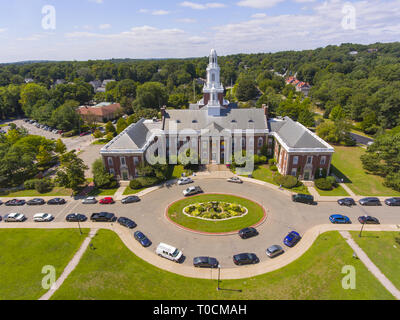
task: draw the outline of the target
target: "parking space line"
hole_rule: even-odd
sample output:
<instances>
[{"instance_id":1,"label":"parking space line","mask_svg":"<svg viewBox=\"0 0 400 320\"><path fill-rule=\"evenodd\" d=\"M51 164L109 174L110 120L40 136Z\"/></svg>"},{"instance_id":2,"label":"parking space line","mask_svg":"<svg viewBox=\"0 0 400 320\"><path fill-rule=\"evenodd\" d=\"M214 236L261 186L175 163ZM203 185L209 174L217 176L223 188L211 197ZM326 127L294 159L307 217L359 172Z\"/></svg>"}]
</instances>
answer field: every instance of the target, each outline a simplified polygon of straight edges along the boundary
<instances>
[{"instance_id":1,"label":"parking space line","mask_svg":"<svg viewBox=\"0 0 400 320\"><path fill-rule=\"evenodd\" d=\"M60 210L58 214L53 216L55 221L60 215L65 214L67 210L71 210L70 211L74 209L78 206L80 202L75 200L72 202L68 202L67 206L66 206ZM71 204L73 205L71 208Z\"/></svg>"}]
</instances>

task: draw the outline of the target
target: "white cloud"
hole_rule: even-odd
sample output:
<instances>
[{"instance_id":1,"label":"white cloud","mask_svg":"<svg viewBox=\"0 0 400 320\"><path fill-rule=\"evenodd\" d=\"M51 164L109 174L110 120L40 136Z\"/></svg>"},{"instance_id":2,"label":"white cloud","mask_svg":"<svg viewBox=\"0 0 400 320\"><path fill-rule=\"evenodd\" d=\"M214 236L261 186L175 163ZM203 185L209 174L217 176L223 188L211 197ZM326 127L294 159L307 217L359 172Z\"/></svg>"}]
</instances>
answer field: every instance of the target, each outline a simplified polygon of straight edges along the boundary
<instances>
[{"instance_id":1,"label":"white cloud","mask_svg":"<svg viewBox=\"0 0 400 320\"><path fill-rule=\"evenodd\" d=\"M167 15L171 12L164 10L156 10L152 12L152 15Z\"/></svg>"},{"instance_id":2,"label":"white cloud","mask_svg":"<svg viewBox=\"0 0 400 320\"><path fill-rule=\"evenodd\" d=\"M183 2L179 4L184 7L188 7L195 10L203 10L211 8L222 8L226 7L226 5L222 3L217 3L215 2L211 3L207 3L203 4L186 1Z\"/></svg>"},{"instance_id":3,"label":"white cloud","mask_svg":"<svg viewBox=\"0 0 400 320\"><path fill-rule=\"evenodd\" d=\"M187 23L196 23L197 21L196 19L188 18L185 18L181 19L177 19L178 22Z\"/></svg>"},{"instance_id":4,"label":"white cloud","mask_svg":"<svg viewBox=\"0 0 400 320\"><path fill-rule=\"evenodd\" d=\"M89 2L93 2L99 4L101 4L105 1L103 0L89 0Z\"/></svg>"},{"instance_id":5,"label":"white cloud","mask_svg":"<svg viewBox=\"0 0 400 320\"><path fill-rule=\"evenodd\" d=\"M238 7L239 6L255 8L268 8L273 7L279 3L285 1L283 0L243 0L237 3Z\"/></svg>"},{"instance_id":6,"label":"white cloud","mask_svg":"<svg viewBox=\"0 0 400 320\"><path fill-rule=\"evenodd\" d=\"M7 28L0 28L0 33L3 33L7 31Z\"/></svg>"},{"instance_id":7,"label":"white cloud","mask_svg":"<svg viewBox=\"0 0 400 320\"><path fill-rule=\"evenodd\" d=\"M253 18L258 19L267 17L268 16L264 13L256 13L258 14L254 14L250 17Z\"/></svg>"},{"instance_id":8,"label":"white cloud","mask_svg":"<svg viewBox=\"0 0 400 320\"><path fill-rule=\"evenodd\" d=\"M99 29L103 30L108 29L110 29L112 27L111 24L101 24L100 26L99 24Z\"/></svg>"}]
</instances>

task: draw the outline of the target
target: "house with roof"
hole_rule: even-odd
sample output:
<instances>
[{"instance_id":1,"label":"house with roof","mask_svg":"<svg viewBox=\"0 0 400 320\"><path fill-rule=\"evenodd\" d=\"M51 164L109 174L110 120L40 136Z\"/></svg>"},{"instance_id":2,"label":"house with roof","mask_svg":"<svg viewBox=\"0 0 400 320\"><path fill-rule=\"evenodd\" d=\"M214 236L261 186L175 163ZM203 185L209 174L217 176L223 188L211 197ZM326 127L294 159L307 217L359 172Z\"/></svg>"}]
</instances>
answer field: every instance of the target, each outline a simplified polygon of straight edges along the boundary
<instances>
[{"instance_id":1,"label":"house with roof","mask_svg":"<svg viewBox=\"0 0 400 320\"><path fill-rule=\"evenodd\" d=\"M149 158L165 154L168 163L177 158L180 150L193 150L199 163L207 165L211 163L224 164L232 164L232 157L237 150L245 150L247 154L260 154L265 145L270 156L277 159L279 173L286 175L294 175L305 180L311 180L325 169L328 174L334 149L328 144L302 125L288 118L276 119L270 119L267 104L260 108L239 108L225 99L224 94L224 88L220 81L220 71L216 50L211 50L207 72L207 79L203 89L203 98L195 104L190 104L189 109L181 110L161 108L161 120L155 119L142 119L136 123L132 124L101 149L100 153L107 170L121 180L131 180L138 176L138 168L146 163Z\"/></svg>"},{"instance_id":2,"label":"house with roof","mask_svg":"<svg viewBox=\"0 0 400 320\"><path fill-rule=\"evenodd\" d=\"M118 103L103 102L93 106L89 106L85 105L78 108L77 111L80 115L82 119L88 122L107 122L115 119L123 113L123 110L120 104Z\"/></svg>"},{"instance_id":3,"label":"house with roof","mask_svg":"<svg viewBox=\"0 0 400 320\"><path fill-rule=\"evenodd\" d=\"M292 76L291 76L286 79L286 83L287 85L291 84L291 85L295 86L297 92L299 92L303 93L306 98L307 96L308 98L311 87L309 83L300 81L296 77Z\"/></svg>"}]
</instances>

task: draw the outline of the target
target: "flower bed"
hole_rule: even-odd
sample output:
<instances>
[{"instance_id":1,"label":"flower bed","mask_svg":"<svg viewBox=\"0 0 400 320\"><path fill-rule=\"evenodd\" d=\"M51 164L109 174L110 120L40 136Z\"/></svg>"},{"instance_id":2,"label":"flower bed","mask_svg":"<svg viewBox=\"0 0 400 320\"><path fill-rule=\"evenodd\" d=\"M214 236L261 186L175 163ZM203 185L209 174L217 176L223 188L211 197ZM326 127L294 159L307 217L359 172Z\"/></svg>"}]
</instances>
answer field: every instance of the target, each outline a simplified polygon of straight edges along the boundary
<instances>
[{"instance_id":1,"label":"flower bed","mask_svg":"<svg viewBox=\"0 0 400 320\"><path fill-rule=\"evenodd\" d=\"M248 213L248 209L238 204L225 202L213 201L209 202L192 204L188 206L183 209L183 213L188 216L206 220L226 220L241 217Z\"/></svg>"}]
</instances>

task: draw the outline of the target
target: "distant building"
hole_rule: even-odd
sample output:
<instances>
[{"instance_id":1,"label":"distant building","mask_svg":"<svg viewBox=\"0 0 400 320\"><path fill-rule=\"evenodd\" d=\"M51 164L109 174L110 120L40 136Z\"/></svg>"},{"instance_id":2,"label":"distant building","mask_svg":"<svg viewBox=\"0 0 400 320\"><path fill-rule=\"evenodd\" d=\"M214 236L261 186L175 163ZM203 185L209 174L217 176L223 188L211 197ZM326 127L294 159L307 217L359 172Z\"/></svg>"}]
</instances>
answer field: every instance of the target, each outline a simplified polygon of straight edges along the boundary
<instances>
[{"instance_id":1,"label":"distant building","mask_svg":"<svg viewBox=\"0 0 400 320\"><path fill-rule=\"evenodd\" d=\"M351 55L357 55L358 53L358 51L352 51L348 53Z\"/></svg>"},{"instance_id":2,"label":"distant building","mask_svg":"<svg viewBox=\"0 0 400 320\"><path fill-rule=\"evenodd\" d=\"M123 113L123 109L119 103L114 103L104 102L98 104L94 106L82 106L77 109L77 111L85 121L90 122L107 122L115 119Z\"/></svg>"},{"instance_id":3,"label":"distant building","mask_svg":"<svg viewBox=\"0 0 400 320\"><path fill-rule=\"evenodd\" d=\"M35 81L31 78L25 78L24 80L26 84L31 83L32 83Z\"/></svg>"},{"instance_id":4,"label":"distant building","mask_svg":"<svg viewBox=\"0 0 400 320\"><path fill-rule=\"evenodd\" d=\"M375 48L370 48L366 51L369 53L374 53L379 51L379 49Z\"/></svg>"},{"instance_id":5,"label":"distant building","mask_svg":"<svg viewBox=\"0 0 400 320\"><path fill-rule=\"evenodd\" d=\"M286 84L290 84L294 86L295 86L297 92L299 92L303 93L306 98L307 96L308 98L311 87L307 82L304 82L300 81L293 76L290 77L286 79Z\"/></svg>"}]
</instances>

